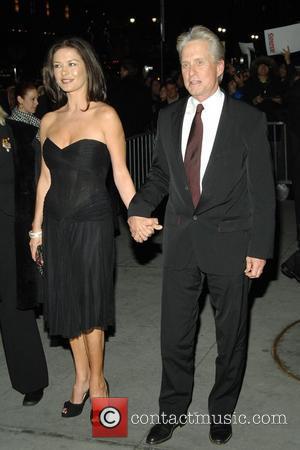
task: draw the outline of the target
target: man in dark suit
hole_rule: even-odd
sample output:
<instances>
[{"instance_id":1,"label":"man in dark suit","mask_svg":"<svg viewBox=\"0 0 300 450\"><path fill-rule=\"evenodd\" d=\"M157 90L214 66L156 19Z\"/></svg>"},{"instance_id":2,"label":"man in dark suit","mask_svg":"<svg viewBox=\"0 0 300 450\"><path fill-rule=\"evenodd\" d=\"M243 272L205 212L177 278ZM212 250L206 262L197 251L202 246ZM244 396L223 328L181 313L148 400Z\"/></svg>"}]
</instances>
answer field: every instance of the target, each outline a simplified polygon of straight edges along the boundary
<instances>
[{"instance_id":1,"label":"man in dark suit","mask_svg":"<svg viewBox=\"0 0 300 450\"><path fill-rule=\"evenodd\" d=\"M246 357L249 280L261 276L267 259L272 256L274 225L274 191L272 169L264 114L245 104L227 97L218 87L224 68L224 49L217 36L205 27L196 26L178 37L177 46L185 85L191 96L161 110L158 122L157 139L153 163L148 179L129 205L129 223L132 235L138 243L146 240L160 226L151 213L165 195L169 195L165 217L162 310L161 324L162 380L160 399L160 422L151 429L147 437L147 443L154 445L170 439L176 426L184 424L188 406L192 398L194 363L194 345L199 308L198 299L206 278L215 315L218 354L216 364L215 383L209 396L210 440L218 445L227 442L232 434L230 419L237 401L242 382ZM196 139L199 148L189 151Z\"/></svg>"}]
</instances>

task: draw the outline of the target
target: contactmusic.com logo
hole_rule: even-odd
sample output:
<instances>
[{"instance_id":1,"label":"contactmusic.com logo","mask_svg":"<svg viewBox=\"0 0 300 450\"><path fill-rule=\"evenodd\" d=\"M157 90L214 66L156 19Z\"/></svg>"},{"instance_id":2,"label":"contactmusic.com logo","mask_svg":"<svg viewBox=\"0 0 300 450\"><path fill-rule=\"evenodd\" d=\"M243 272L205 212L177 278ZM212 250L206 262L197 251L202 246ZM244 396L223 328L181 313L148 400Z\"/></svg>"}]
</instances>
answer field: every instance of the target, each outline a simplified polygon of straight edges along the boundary
<instances>
[{"instance_id":1,"label":"contactmusic.com logo","mask_svg":"<svg viewBox=\"0 0 300 450\"><path fill-rule=\"evenodd\" d=\"M93 437L128 437L128 398L92 398L92 413L91 417L92 425L92 433Z\"/></svg>"}]
</instances>

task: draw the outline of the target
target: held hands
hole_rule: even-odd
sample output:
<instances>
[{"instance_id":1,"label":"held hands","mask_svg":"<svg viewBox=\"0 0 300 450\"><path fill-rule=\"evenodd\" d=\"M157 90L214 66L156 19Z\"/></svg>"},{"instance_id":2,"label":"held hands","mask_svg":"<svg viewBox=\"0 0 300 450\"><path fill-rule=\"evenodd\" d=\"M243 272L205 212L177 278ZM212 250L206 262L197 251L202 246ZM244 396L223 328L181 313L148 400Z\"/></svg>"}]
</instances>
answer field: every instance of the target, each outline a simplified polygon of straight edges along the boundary
<instances>
[{"instance_id":1,"label":"held hands","mask_svg":"<svg viewBox=\"0 0 300 450\"><path fill-rule=\"evenodd\" d=\"M262 275L263 269L266 263L266 260L247 256L246 259L246 268L244 272L246 276L247 276L252 279L254 278L258 278Z\"/></svg>"},{"instance_id":2,"label":"held hands","mask_svg":"<svg viewBox=\"0 0 300 450\"><path fill-rule=\"evenodd\" d=\"M135 241L141 243L145 241L154 234L155 230L160 230L163 228L161 224L160 226L157 218L148 218L136 216L133 216L128 219L128 223L130 228L131 235Z\"/></svg>"}]
</instances>

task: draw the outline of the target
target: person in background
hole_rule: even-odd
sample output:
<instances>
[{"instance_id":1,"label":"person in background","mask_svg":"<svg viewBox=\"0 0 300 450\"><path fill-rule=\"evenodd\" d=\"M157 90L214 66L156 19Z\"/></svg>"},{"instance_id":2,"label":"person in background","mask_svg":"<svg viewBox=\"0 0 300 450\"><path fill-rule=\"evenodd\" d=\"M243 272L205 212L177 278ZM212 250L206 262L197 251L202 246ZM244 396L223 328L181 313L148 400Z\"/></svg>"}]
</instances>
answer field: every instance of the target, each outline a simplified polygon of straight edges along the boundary
<instances>
[{"instance_id":1,"label":"person in background","mask_svg":"<svg viewBox=\"0 0 300 450\"><path fill-rule=\"evenodd\" d=\"M151 81L150 88L152 104L152 116L153 114L152 123L152 129L156 129L157 120L159 111L161 106L160 93L161 84L160 79L154 77Z\"/></svg>"},{"instance_id":2,"label":"person in background","mask_svg":"<svg viewBox=\"0 0 300 450\"><path fill-rule=\"evenodd\" d=\"M291 55L290 50L288 45L282 52L283 57L284 61L280 64L278 68L278 72L283 100L285 101L285 97L289 90L289 89L293 83L296 74L295 71L295 67L291 59Z\"/></svg>"},{"instance_id":3,"label":"person in background","mask_svg":"<svg viewBox=\"0 0 300 450\"><path fill-rule=\"evenodd\" d=\"M294 199L295 213L295 222L297 244L298 248L282 263L281 270L287 277L294 278L300 283L300 128L299 124L300 112L300 75L296 75L293 82L287 90L285 97L287 133L289 154L291 170L292 186Z\"/></svg>"},{"instance_id":4,"label":"person in background","mask_svg":"<svg viewBox=\"0 0 300 450\"><path fill-rule=\"evenodd\" d=\"M11 113L9 117L11 121L12 120L34 126L38 129L40 125L40 120L35 116L35 112L38 104L38 92L36 87L34 83L25 81L17 84L14 89L14 106Z\"/></svg>"},{"instance_id":5,"label":"person in background","mask_svg":"<svg viewBox=\"0 0 300 450\"><path fill-rule=\"evenodd\" d=\"M173 79L167 79L164 85L166 89L166 97L165 101L161 103L161 107L164 107L169 105L179 100L180 97L179 96L178 87L176 83Z\"/></svg>"},{"instance_id":6,"label":"person in background","mask_svg":"<svg viewBox=\"0 0 300 450\"><path fill-rule=\"evenodd\" d=\"M176 82L178 90L179 96L181 98L187 97L189 94L185 86L184 87L184 82L181 71L177 76Z\"/></svg>"},{"instance_id":7,"label":"person in background","mask_svg":"<svg viewBox=\"0 0 300 450\"><path fill-rule=\"evenodd\" d=\"M220 90L219 85L224 69L224 46L213 32L202 26L195 26L178 37L177 46L184 82L190 97L177 101L160 111L158 122L157 137L152 166L147 181L129 204L128 221L133 238L138 242L148 239L159 226L151 214L164 197L169 195L165 214L164 237L164 256L161 326L162 381L159 401L160 420L149 432L145 442L151 445L157 445L171 438L175 427L184 425L194 386L194 351L199 309L199 298L206 280L215 314L216 337L218 354L215 369L215 382L209 396L208 405L210 417L210 440L216 444L225 444L232 436L231 420L241 389L246 361L248 329L248 294L250 281L262 275L267 258L272 257L275 219L275 202L273 172L264 114L243 102L234 100Z\"/></svg>"},{"instance_id":8,"label":"person in background","mask_svg":"<svg viewBox=\"0 0 300 450\"><path fill-rule=\"evenodd\" d=\"M239 100L243 97L243 93L241 88L239 88L235 80L233 79L232 79L228 82L226 92L233 98L237 100Z\"/></svg>"},{"instance_id":9,"label":"person in background","mask_svg":"<svg viewBox=\"0 0 300 450\"><path fill-rule=\"evenodd\" d=\"M13 388L24 395L23 406L31 406L37 404L43 396L43 391L48 385L48 374L46 361L36 320L34 308L38 304L37 291L37 278L38 274L31 259L28 244L28 225L26 221L27 209L29 205L30 189L28 185L28 178L30 174L26 173L20 165L19 151L16 147L12 131L5 121L6 114L0 107L0 326L2 338L9 374ZM30 200L34 205L34 197Z\"/></svg>"},{"instance_id":10,"label":"person in background","mask_svg":"<svg viewBox=\"0 0 300 450\"><path fill-rule=\"evenodd\" d=\"M12 128L20 160L20 165L27 174L30 180L35 180L36 185L39 176L41 163L41 157L39 135L40 120L34 115L38 104L38 92L34 83L25 81L17 84L14 90L14 105L11 115L7 118L7 122L10 126ZM32 177L32 173L34 173L34 177Z\"/></svg>"},{"instance_id":11,"label":"person in background","mask_svg":"<svg viewBox=\"0 0 300 450\"><path fill-rule=\"evenodd\" d=\"M243 94L244 92L243 100L265 113L268 121L277 121L282 119L282 90L279 78L276 73L276 65L274 59L263 56L255 59L252 64L250 78L245 83L243 87Z\"/></svg>"},{"instance_id":12,"label":"person in background","mask_svg":"<svg viewBox=\"0 0 300 450\"><path fill-rule=\"evenodd\" d=\"M160 101L161 103L166 102L167 98L167 92L165 84L162 84L160 88L159 97L160 97Z\"/></svg>"},{"instance_id":13,"label":"person in background","mask_svg":"<svg viewBox=\"0 0 300 450\"><path fill-rule=\"evenodd\" d=\"M151 96L149 90L144 84L139 72L138 64L133 59L125 59L121 62L120 69L120 80L113 86L108 94L108 101L116 110L119 116L123 126L126 138L148 131L152 126L152 105Z\"/></svg>"}]
</instances>

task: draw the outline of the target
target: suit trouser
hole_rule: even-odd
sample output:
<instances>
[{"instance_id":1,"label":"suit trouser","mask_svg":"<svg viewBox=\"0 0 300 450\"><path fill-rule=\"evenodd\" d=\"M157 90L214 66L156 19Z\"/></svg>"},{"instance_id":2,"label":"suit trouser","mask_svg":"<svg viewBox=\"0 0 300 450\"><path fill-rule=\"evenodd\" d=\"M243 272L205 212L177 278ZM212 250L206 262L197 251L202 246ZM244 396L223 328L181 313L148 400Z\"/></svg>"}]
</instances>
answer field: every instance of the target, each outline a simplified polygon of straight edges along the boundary
<instances>
[{"instance_id":1,"label":"suit trouser","mask_svg":"<svg viewBox=\"0 0 300 450\"><path fill-rule=\"evenodd\" d=\"M8 216L0 211L0 222L1 226L0 235L0 325L4 349L9 373L12 385L16 390L24 394L46 387L48 384L48 374L46 361L36 320L34 310L17 310L16 277L15 244L14 235L14 221L13 217Z\"/></svg>"},{"instance_id":2,"label":"suit trouser","mask_svg":"<svg viewBox=\"0 0 300 450\"><path fill-rule=\"evenodd\" d=\"M210 415L218 415L233 414L243 380L246 358L248 328L247 324L249 280L244 274L232 275L221 275L205 274L196 266L182 270L164 269L162 301L161 332L162 374L162 382L159 402L160 406L160 414L174 415L178 418L182 414L186 414L192 397L194 370L195 341L199 311L199 299L203 286L203 282L206 276L211 302L215 312L216 337L218 354L215 367L215 382L209 396L208 407Z\"/></svg>"}]
</instances>

